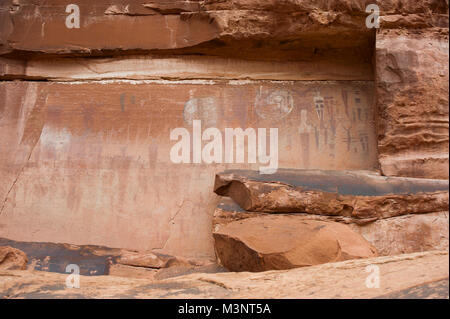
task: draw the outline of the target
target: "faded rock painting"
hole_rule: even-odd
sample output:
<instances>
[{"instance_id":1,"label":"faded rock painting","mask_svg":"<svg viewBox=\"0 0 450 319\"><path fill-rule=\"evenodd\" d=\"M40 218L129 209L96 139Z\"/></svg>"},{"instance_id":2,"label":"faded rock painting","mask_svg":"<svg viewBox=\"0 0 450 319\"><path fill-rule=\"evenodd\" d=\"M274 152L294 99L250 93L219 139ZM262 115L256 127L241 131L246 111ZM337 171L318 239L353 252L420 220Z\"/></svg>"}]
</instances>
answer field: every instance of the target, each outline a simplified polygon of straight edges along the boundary
<instances>
[{"instance_id":1,"label":"faded rock painting","mask_svg":"<svg viewBox=\"0 0 450 319\"><path fill-rule=\"evenodd\" d=\"M286 151L285 157L292 161L296 161L293 154L298 154L300 158L296 167L307 168L315 168L336 169L344 167L355 169L364 167L369 168L375 168L376 146L373 106L371 87L360 83L355 86L351 84L335 85L322 85L316 83L306 85L302 88L293 87L288 90L273 90L265 96L277 96L279 99L266 99L266 101L277 101L278 103L265 103L261 108L261 99L257 98L255 105L256 114L263 120L270 121L281 129L280 138L284 141L283 145ZM257 96L261 96L260 92L265 90L260 87ZM284 151L280 150L280 155Z\"/></svg>"},{"instance_id":2,"label":"faded rock painting","mask_svg":"<svg viewBox=\"0 0 450 319\"><path fill-rule=\"evenodd\" d=\"M272 89L264 89L261 85L256 95L255 102L255 106L256 112L261 118L276 121L283 118L289 114L292 110L294 106L293 98L290 91L286 90Z\"/></svg>"},{"instance_id":3,"label":"faded rock painting","mask_svg":"<svg viewBox=\"0 0 450 319\"><path fill-rule=\"evenodd\" d=\"M193 98L188 100L185 104L183 112L183 117L187 124L192 125L192 121L199 118L203 119L204 124L208 127L215 127L218 119L220 115L217 107L217 103L213 97L205 97L203 98Z\"/></svg>"}]
</instances>

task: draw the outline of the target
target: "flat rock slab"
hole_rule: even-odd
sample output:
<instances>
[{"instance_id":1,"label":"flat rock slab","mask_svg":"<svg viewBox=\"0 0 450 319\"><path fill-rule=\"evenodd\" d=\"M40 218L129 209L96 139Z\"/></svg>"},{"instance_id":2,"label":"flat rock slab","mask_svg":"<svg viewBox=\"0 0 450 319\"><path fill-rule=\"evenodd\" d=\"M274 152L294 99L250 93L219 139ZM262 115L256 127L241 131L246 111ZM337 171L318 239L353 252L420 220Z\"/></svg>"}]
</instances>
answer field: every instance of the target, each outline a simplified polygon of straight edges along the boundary
<instances>
[{"instance_id":1,"label":"flat rock slab","mask_svg":"<svg viewBox=\"0 0 450 319\"><path fill-rule=\"evenodd\" d=\"M222 173L217 174L215 188L216 193L220 193L222 188L230 182L234 180L238 181L273 182L288 185L294 187L301 187L302 190L316 190L333 193L338 193L343 195L366 196L401 195L423 193L449 190L449 180L443 180L412 178L382 176L372 171L326 170L304 169L278 169L275 174L261 174L257 171L249 170L228 170Z\"/></svg>"},{"instance_id":2,"label":"flat rock slab","mask_svg":"<svg viewBox=\"0 0 450 319\"><path fill-rule=\"evenodd\" d=\"M351 259L366 258L377 256L376 249L361 236L345 225L339 223L314 220L307 220L291 215L267 215L232 222L222 227L213 233L215 245L216 254L222 265L231 271L259 271L287 269L314 265Z\"/></svg>"},{"instance_id":3,"label":"flat rock slab","mask_svg":"<svg viewBox=\"0 0 450 319\"><path fill-rule=\"evenodd\" d=\"M153 298L322 298L374 298L378 297L401 298L405 291L412 288L427 285L420 298L446 298L442 291L446 287L441 282L449 279L449 257L446 251L429 252L346 261L288 270L251 273L237 273L193 274L152 282L145 279L122 278L111 276L80 276L80 289L69 289L65 287L66 274L31 271L0 271L0 298ZM379 287L367 288L366 281L369 274L367 266L378 267L380 278Z\"/></svg>"},{"instance_id":4,"label":"flat rock slab","mask_svg":"<svg viewBox=\"0 0 450 319\"><path fill-rule=\"evenodd\" d=\"M272 212L298 212L321 215L334 215L370 219L384 218L415 213L425 213L448 210L448 180L436 180L409 178L387 177L381 176L369 171L340 171L280 169L274 174L260 174L256 171L244 170L230 170L216 175L214 190L218 195L229 196L245 210L249 211Z\"/></svg>"}]
</instances>

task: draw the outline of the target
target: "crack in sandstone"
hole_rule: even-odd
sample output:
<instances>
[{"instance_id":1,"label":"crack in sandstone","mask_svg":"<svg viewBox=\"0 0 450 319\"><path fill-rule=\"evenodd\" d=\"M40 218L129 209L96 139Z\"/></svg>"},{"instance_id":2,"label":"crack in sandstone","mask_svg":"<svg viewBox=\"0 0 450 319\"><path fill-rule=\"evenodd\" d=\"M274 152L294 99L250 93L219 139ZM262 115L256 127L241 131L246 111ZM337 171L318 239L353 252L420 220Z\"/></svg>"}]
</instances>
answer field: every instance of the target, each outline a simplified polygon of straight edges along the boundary
<instances>
[{"instance_id":1,"label":"crack in sandstone","mask_svg":"<svg viewBox=\"0 0 450 319\"><path fill-rule=\"evenodd\" d=\"M171 233L170 228L175 218L178 216L182 209L185 203L185 202L189 202L193 203L189 200L183 200L183 201L179 207L179 208L175 214L170 218L169 219L168 223L169 229L169 234L163 245L160 247L156 247L152 249L152 251L157 250L164 250L167 244L171 237Z\"/></svg>"},{"instance_id":2,"label":"crack in sandstone","mask_svg":"<svg viewBox=\"0 0 450 319\"><path fill-rule=\"evenodd\" d=\"M227 290L233 290L232 288L227 286L223 283L215 280L213 279L202 278L198 278L197 280L208 283L215 285Z\"/></svg>"},{"instance_id":3,"label":"crack in sandstone","mask_svg":"<svg viewBox=\"0 0 450 319\"><path fill-rule=\"evenodd\" d=\"M2 214L8 200L9 196L10 193L16 184L23 172L28 163L37 144L40 138L41 137L39 137L34 144L31 149L28 157L25 163L20 170L12 184L7 193L3 202L2 206L0 210L0 215Z\"/></svg>"}]
</instances>

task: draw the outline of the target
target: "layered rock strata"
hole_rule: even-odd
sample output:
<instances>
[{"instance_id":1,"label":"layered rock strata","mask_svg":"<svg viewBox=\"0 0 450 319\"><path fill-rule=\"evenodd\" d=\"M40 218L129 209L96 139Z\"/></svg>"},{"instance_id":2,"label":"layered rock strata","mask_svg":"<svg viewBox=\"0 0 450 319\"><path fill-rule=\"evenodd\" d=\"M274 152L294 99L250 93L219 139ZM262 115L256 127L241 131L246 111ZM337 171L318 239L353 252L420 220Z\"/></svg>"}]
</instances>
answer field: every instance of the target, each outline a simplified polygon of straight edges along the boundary
<instances>
[{"instance_id":1,"label":"layered rock strata","mask_svg":"<svg viewBox=\"0 0 450 319\"><path fill-rule=\"evenodd\" d=\"M375 53L375 74L377 97L378 121L378 145L380 165L383 174L391 176L403 176L442 179L448 179L449 129L449 73L448 62L449 58L448 41L448 1L382 1L385 12L381 9L380 26L376 36ZM408 3L408 7L401 8L400 4Z\"/></svg>"}]
</instances>

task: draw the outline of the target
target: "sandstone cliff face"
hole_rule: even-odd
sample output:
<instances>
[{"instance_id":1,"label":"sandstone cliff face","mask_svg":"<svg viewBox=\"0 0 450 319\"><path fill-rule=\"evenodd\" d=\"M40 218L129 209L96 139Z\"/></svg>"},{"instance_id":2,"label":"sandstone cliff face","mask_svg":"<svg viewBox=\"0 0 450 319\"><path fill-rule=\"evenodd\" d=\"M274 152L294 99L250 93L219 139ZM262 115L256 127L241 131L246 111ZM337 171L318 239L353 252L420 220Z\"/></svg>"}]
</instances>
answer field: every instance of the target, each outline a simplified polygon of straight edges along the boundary
<instances>
[{"instance_id":1,"label":"sandstone cliff face","mask_svg":"<svg viewBox=\"0 0 450 319\"><path fill-rule=\"evenodd\" d=\"M215 173L220 170L243 167L257 170L268 165L261 163L194 163L192 154L189 163L176 164L171 161L170 152L176 141L170 141L170 131L176 128L185 128L193 136L193 119L200 119L202 128L216 127L224 135L225 128L257 128L278 128L279 165L342 169L374 169L377 164L374 123L370 119L373 115L370 109L373 86L367 82L335 82L319 83L298 81L292 82L245 82L197 81L103 82L19 82L8 81L0 83L0 96L2 108L0 148L6 151L0 154L2 174L0 216L2 227L0 236L23 241L43 241L82 244L94 244L144 250L160 248L162 252L174 255L183 254L192 257L208 252L207 256L213 257L211 234L211 215L216 205L216 198L212 192ZM320 121L312 104L317 89L330 98L330 106L337 111L342 111L342 91L358 90L361 101L362 120L355 123L342 112L335 119L335 136L326 138L332 128L320 129ZM271 98L281 98L287 110L283 113L270 112ZM357 136L361 130L367 133L368 144L346 140L348 132ZM304 110L296 109L294 105L305 105ZM188 112L194 107L194 115ZM349 145L353 151L347 152Z\"/></svg>"},{"instance_id":2,"label":"sandstone cliff face","mask_svg":"<svg viewBox=\"0 0 450 319\"><path fill-rule=\"evenodd\" d=\"M334 170L367 170L380 175L446 180L448 174L448 2L440 0L400 0L266 1L254 0L218 1L148 1L126 0L77 1L80 11L80 28L68 28L66 6L57 1L9 0L0 3L0 107L0 236L17 240L93 244L158 252L187 257L214 259L214 243L211 233L212 215L219 200L213 193L214 175L226 169L260 169L257 163L205 163L192 163L176 164L170 160L170 132L175 128L185 128L192 134L193 120L201 120L203 129L216 126L223 135L225 128L277 128L279 140L279 168ZM410 214L439 214L448 210L448 190L441 188L433 192L407 192L367 198L363 195L311 193L281 209L284 214L295 210L311 217L348 223L385 254L397 251L410 252L406 239L395 249L380 240L380 232L409 226L417 234L420 222L440 231L445 228L445 217L438 226L430 226L430 220ZM381 14L379 29L368 29L365 24L367 4L378 3ZM414 250L440 246L437 239L429 236L415 246ZM250 204L245 212L235 212L232 219L262 215ZM288 187L276 185L275 201L294 192ZM405 215L405 220L389 223L388 219ZM224 214L221 219L230 222L229 215ZM279 214L280 206L271 210Z\"/></svg>"},{"instance_id":3,"label":"sandstone cliff face","mask_svg":"<svg viewBox=\"0 0 450 319\"><path fill-rule=\"evenodd\" d=\"M385 175L433 178L448 178L448 135L449 108L448 33L448 8L445 1L441 1L439 9L430 5L427 11L405 14L386 14L381 17L381 28L376 37L376 76L379 132L378 146L381 169Z\"/></svg>"}]
</instances>

